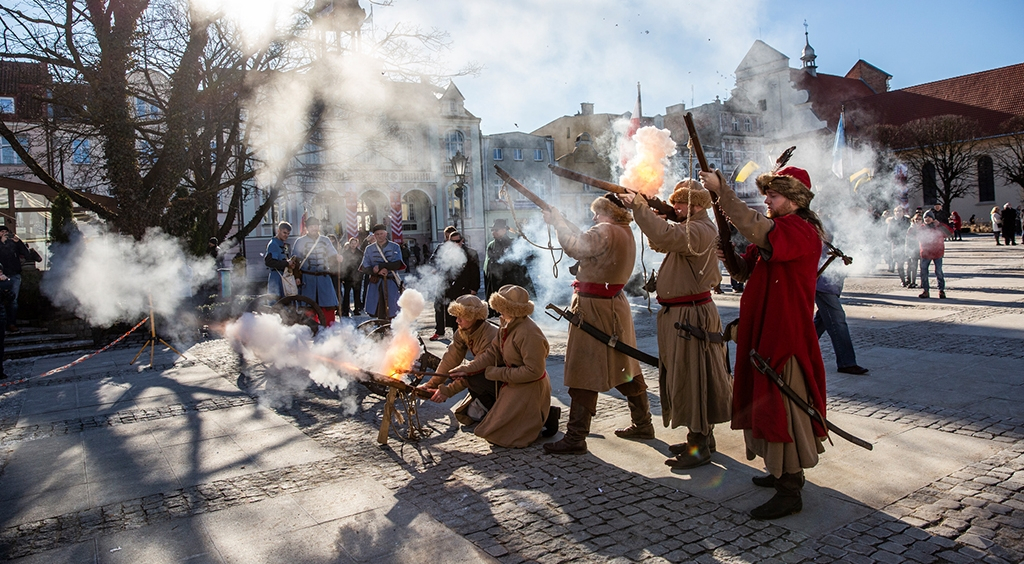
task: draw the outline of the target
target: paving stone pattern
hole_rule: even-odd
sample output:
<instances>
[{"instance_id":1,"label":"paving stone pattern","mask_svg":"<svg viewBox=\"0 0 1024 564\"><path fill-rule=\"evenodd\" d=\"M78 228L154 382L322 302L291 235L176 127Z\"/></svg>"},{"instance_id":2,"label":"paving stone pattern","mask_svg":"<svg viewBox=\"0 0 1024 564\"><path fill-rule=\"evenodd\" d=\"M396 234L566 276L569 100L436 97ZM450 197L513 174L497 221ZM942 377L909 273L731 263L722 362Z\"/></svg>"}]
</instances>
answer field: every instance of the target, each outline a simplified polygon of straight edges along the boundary
<instances>
[{"instance_id":1,"label":"paving stone pattern","mask_svg":"<svg viewBox=\"0 0 1024 564\"><path fill-rule=\"evenodd\" d=\"M417 445L395 442L383 450L375 442L381 399L360 390L355 415L343 416L343 400L331 392L313 389L276 411L336 456L331 459L207 483L0 529L0 559L30 555L102 535L197 514L211 512L359 475L370 476L503 562L836 562L1021 562L1024 555L1024 421L1001 417L981 417L962 411L933 408L858 395L829 397L830 410L993 440L1005 446L995 455L959 470L821 538L810 538L775 524L751 520L747 515L589 457L549 457L537 445L522 450L492 447L470 433L458 431L446 409L428 406L420 411L433 435ZM11 386L0 405L0 469L14 443L106 425L130 425L138 421L185 416L189 411L223 409L256 401L246 396L175 405L157 410L129 410L105 416L22 428L12 427L18 386ZM241 369L258 379L260 367L243 367L225 342L213 340L192 348L190 353L234 383ZM598 409L599 419L625 415L625 401L602 397ZM861 338L924 348L922 340L892 340L896 332L913 338L913 327L892 329L888 336ZM1000 313L999 308L955 313L979 318Z\"/></svg>"}]
</instances>

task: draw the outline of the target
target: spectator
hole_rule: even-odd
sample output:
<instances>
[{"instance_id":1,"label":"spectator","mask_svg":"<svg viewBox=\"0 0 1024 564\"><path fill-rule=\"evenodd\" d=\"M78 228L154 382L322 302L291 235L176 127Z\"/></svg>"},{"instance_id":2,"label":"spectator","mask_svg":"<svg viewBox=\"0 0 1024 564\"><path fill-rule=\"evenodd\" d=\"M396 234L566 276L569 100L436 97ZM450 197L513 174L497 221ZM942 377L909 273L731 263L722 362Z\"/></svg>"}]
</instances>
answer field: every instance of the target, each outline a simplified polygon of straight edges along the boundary
<instances>
[{"instance_id":1,"label":"spectator","mask_svg":"<svg viewBox=\"0 0 1024 564\"><path fill-rule=\"evenodd\" d=\"M920 252L919 245L916 238L916 227L923 223L923 216L919 210L911 219L905 237L905 244L904 249L907 259L907 288L917 288L916 277L919 267L920 257Z\"/></svg>"},{"instance_id":2,"label":"spectator","mask_svg":"<svg viewBox=\"0 0 1024 564\"><path fill-rule=\"evenodd\" d=\"M1002 228L1002 232L1003 240L1005 245L1016 245L1017 217L1017 211L1008 201L1001 212Z\"/></svg>"},{"instance_id":3,"label":"spectator","mask_svg":"<svg viewBox=\"0 0 1024 564\"><path fill-rule=\"evenodd\" d=\"M33 262L38 262L42 260L41 256L22 241L5 225L0 225L0 269L3 273L12 283L10 300L6 302L5 307L7 331L12 332L19 332L16 325L18 302L22 277L22 261Z\"/></svg>"},{"instance_id":4,"label":"spectator","mask_svg":"<svg viewBox=\"0 0 1024 564\"><path fill-rule=\"evenodd\" d=\"M921 261L921 285L923 292L918 296L925 299L930 298L928 274L930 265L934 263L938 290L940 299L946 299L944 276L942 269L942 260L944 253L944 240L951 233L948 224L937 222L934 212L930 210L924 214L924 223L912 228L915 232L914 236L919 245Z\"/></svg>"},{"instance_id":5,"label":"spectator","mask_svg":"<svg viewBox=\"0 0 1024 564\"><path fill-rule=\"evenodd\" d=\"M1002 215L1000 210L997 206L992 208L990 215L992 229L997 246L1000 246L1000 239L1002 228Z\"/></svg>"},{"instance_id":6,"label":"spectator","mask_svg":"<svg viewBox=\"0 0 1024 564\"><path fill-rule=\"evenodd\" d=\"M363 257L363 250L360 249L359 240L353 236L346 243L341 251L342 259L341 264L342 272L341 276L343 288L340 311L342 317L350 317L350 295L354 306L351 310L351 315L361 315L363 307L361 288L363 275L359 270Z\"/></svg>"},{"instance_id":7,"label":"spectator","mask_svg":"<svg viewBox=\"0 0 1024 564\"><path fill-rule=\"evenodd\" d=\"M962 220L957 211L952 211L950 218L950 223L952 227L953 233L953 241L962 241L962 237L961 233L962 227Z\"/></svg>"},{"instance_id":8,"label":"spectator","mask_svg":"<svg viewBox=\"0 0 1024 564\"><path fill-rule=\"evenodd\" d=\"M827 269L818 277L815 290L815 303L818 309L813 319L818 338L827 331L833 346L838 372L856 375L868 373L868 369L858 365L844 310L839 299L844 285L846 273L840 269L844 267L840 261L833 261L831 268ZM828 252L824 249L819 265L825 262Z\"/></svg>"},{"instance_id":9,"label":"spectator","mask_svg":"<svg viewBox=\"0 0 1024 564\"><path fill-rule=\"evenodd\" d=\"M3 362L5 353L4 346L5 336L6 312L5 314L7 304L13 299L13 281L0 271L0 381L8 379L3 367Z\"/></svg>"},{"instance_id":10,"label":"spectator","mask_svg":"<svg viewBox=\"0 0 1024 564\"><path fill-rule=\"evenodd\" d=\"M443 294L435 300L435 333L430 337L430 341L436 341L444 337L449 326L457 330L456 318L448 313L448 304L460 296L477 294L480 287L480 271L479 258L475 251L464 246L463 236L457 231L449 233L449 240L439 248L435 254L434 264L441 272L446 274L446 287ZM464 256L464 260L457 258L458 253Z\"/></svg>"},{"instance_id":11,"label":"spectator","mask_svg":"<svg viewBox=\"0 0 1024 564\"><path fill-rule=\"evenodd\" d=\"M267 284L267 293L277 296L285 296L283 287L282 279L285 269L289 267L290 247L287 241L292 230L291 224L287 222L281 222L278 226L276 236L269 241L264 258L265 265L270 269Z\"/></svg>"},{"instance_id":12,"label":"spectator","mask_svg":"<svg viewBox=\"0 0 1024 564\"><path fill-rule=\"evenodd\" d=\"M506 256L510 253L514 240L508 236L509 230L506 219L495 219L490 230L494 240L487 246L484 265L485 279L485 292L488 296L502 287L509 284L521 286L533 296L535 293L525 262L521 260L517 261L506 260Z\"/></svg>"},{"instance_id":13,"label":"spectator","mask_svg":"<svg viewBox=\"0 0 1024 564\"><path fill-rule=\"evenodd\" d=\"M901 279L901 285L907 288L908 282L904 267L907 259L905 244L906 240L906 232L909 227L910 221L904 212L902 207L896 206L893 210L893 216L887 220L886 229L886 235L889 242L891 258L890 267L889 271L892 272L894 265Z\"/></svg>"},{"instance_id":14,"label":"spectator","mask_svg":"<svg viewBox=\"0 0 1024 564\"><path fill-rule=\"evenodd\" d=\"M320 235L321 221L315 217L311 217L306 220L307 234L297 240L294 247L294 255L299 258L299 267L302 275L301 294L311 299L323 309L324 317L324 325L330 325L335 322L338 303L338 296L331 281L333 268L339 259L337 250L327 237Z\"/></svg>"}]
</instances>

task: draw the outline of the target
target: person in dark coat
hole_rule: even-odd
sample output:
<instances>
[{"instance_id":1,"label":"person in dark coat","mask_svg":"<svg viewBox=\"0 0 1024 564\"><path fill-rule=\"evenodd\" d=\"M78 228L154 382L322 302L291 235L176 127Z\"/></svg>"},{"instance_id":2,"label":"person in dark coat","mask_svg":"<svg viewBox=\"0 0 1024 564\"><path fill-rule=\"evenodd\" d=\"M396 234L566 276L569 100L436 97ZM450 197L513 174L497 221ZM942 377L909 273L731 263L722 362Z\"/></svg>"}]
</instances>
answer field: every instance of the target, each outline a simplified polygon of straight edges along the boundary
<instances>
[{"instance_id":1,"label":"person in dark coat","mask_svg":"<svg viewBox=\"0 0 1024 564\"><path fill-rule=\"evenodd\" d=\"M448 313L448 305L457 298L464 295L476 295L480 288L480 268L478 254L472 249L465 246L462 235L457 231L452 231L448 236L448 242L439 247L432 258L435 267L447 272L446 285L442 296L435 300L435 334L429 338L434 341L443 338L448 327L457 328L455 317ZM453 260L453 251L465 255L465 262L460 266L444 263L463 262ZM457 248L449 247L454 244Z\"/></svg>"},{"instance_id":2,"label":"person in dark coat","mask_svg":"<svg viewBox=\"0 0 1024 564\"><path fill-rule=\"evenodd\" d=\"M526 266L523 261L516 261L506 260L506 256L510 253L514 240L509 237L509 229L505 219L495 219L491 227L491 232L494 239L486 248L484 267L485 285L485 293L489 296L505 285L516 285L524 288L533 296L535 291Z\"/></svg>"},{"instance_id":3,"label":"person in dark coat","mask_svg":"<svg viewBox=\"0 0 1024 564\"><path fill-rule=\"evenodd\" d=\"M357 238L351 237L342 248L341 278L342 284L341 316L346 317L353 315L361 315L363 307L361 288L363 275L359 268L363 258L363 252ZM350 309L350 302L354 300L354 308Z\"/></svg>"},{"instance_id":4,"label":"person in dark coat","mask_svg":"<svg viewBox=\"0 0 1024 564\"><path fill-rule=\"evenodd\" d=\"M1001 217L1002 219L1002 234L1005 245L1016 245L1016 234L1018 217L1017 216L1017 211L1008 201L1004 206Z\"/></svg>"},{"instance_id":5,"label":"person in dark coat","mask_svg":"<svg viewBox=\"0 0 1024 564\"><path fill-rule=\"evenodd\" d=\"M0 266L5 276L12 281L12 298L5 304L7 332L17 332L16 320L18 305L18 298L21 284L22 260L29 262L39 262L43 259L37 252L29 247L6 225L0 225Z\"/></svg>"}]
</instances>

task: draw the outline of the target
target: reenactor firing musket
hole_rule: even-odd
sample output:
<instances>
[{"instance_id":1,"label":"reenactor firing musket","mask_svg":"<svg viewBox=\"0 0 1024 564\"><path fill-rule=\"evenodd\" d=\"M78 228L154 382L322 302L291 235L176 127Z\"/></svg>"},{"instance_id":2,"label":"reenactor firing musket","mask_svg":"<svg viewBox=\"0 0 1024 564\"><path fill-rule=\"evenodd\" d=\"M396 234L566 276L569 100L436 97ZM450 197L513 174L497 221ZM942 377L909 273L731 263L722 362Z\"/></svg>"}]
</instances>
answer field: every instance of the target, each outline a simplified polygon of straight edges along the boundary
<instances>
[{"instance_id":1,"label":"reenactor firing musket","mask_svg":"<svg viewBox=\"0 0 1024 564\"><path fill-rule=\"evenodd\" d=\"M613 193L618 194L632 193L637 195L637 192L623 186L595 178L589 176L578 172L555 165L549 164L549 169L556 175L571 180L583 183L593 187ZM678 218L672 205L657 197L643 195L652 209L658 213L673 221L680 222L682 218Z\"/></svg>"}]
</instances>

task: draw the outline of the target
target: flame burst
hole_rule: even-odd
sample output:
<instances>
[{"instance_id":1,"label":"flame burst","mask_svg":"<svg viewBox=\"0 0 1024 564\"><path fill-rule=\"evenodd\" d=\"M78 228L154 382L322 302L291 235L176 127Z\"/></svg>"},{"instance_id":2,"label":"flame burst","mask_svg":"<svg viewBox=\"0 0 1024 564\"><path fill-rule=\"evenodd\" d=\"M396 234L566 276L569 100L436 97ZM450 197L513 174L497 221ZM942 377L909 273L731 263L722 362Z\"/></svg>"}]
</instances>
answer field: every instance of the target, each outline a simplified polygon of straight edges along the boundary
<instances>
[{"instance_id":1,"label":"flame burst","mask_svg":"<svg viewBox=\"0 0 1024 564\"><path fill-rule=\"evenodd\" d=\"M403 374L412 369L414 363L420 355L420 350L419 345L415 338L405 334L396 334L394 339L386 352L382 365L384 368L381 372L393 378L398 378Z\"/></svg>"},{"instance_id":2,"label":"flame burst","mask_svg":"<svg viewBox=\"0 0 1024 564\"><path fill-rule=\"evenodd\" d=\"M651 126L639 128L633 139L636 144L636 154L625 164L625 171L620 180L621 185L636 191L648 197L658 196L664 182L665 170L668 163L668 158L676 152L676 145L669 130L664 130Z\"/></svg>"}]
</instances>

